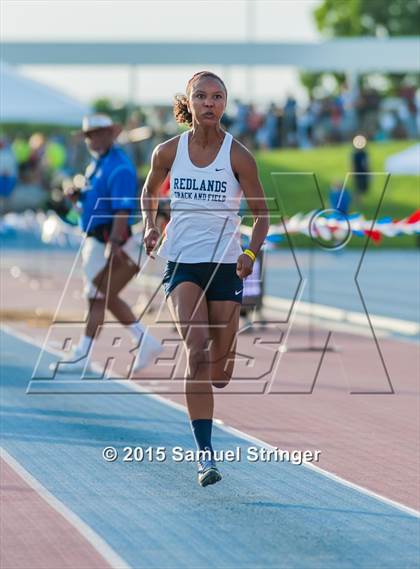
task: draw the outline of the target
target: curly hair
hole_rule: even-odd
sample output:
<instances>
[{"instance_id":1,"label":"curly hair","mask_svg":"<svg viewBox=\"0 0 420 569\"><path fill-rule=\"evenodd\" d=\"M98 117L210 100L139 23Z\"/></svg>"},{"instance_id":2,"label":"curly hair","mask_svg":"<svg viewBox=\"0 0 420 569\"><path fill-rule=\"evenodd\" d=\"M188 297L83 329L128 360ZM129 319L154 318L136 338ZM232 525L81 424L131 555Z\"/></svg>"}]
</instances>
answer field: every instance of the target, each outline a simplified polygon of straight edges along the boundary
<instances>
[{"instance_id":1,"label":"curly hair","mask_svg":"<svg viewBox=\"0 0 420 569\"><path fill-rule=\"evenodd\" d=\"M192 125L192 114L189 112L187 103L189 94L190 94L193 83L202 78L206 77L215 78L222 86L227 96L227 89L222 79L214 73L209 71L201 71L194 74L188 82L186 89L186 94L176 94L174 100L173 111L176 122L180 124L186 124L191 127Z\"/></svg>"}]
</instances>

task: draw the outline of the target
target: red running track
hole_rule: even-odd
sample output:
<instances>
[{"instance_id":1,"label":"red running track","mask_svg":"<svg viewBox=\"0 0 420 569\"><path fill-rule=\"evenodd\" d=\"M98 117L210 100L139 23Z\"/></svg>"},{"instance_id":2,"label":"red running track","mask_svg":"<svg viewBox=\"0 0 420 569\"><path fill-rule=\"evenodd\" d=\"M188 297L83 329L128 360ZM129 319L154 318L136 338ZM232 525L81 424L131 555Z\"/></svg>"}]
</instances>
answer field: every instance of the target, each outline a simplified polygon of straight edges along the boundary
<instances>
[{"instance_id":1,"label":"red running track","mask_svg":"<svg viewBox=\"0 0 420 569\"><path fill-rule=\"evenodd\" d=\"M2 458L0 463L1 487L0 501L1 505L1 560L0 564L3 569L20 569L24 568L39 569L73 569L77 568L90 569L106 569L111 566L82 535L79 531L56 510L10 466Z\"/></svg>"}]
</instances>

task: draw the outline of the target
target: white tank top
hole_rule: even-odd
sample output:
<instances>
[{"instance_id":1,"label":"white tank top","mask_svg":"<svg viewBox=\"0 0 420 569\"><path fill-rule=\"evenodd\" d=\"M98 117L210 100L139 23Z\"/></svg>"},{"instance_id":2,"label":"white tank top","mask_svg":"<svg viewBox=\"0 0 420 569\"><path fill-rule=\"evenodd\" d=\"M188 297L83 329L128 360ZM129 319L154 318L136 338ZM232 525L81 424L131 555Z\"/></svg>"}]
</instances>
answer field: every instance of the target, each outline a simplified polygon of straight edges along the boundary
<instances>
[{"instance_id":1,"label":"white tank top","mask_svg":"<svg viewBox=\"0 0 420 569\"><path fill-rule=\"evenodd\" d=\"M163 241L157 254L168 260L189 263L209 262L226 263L236 263L238 257L242 252L240 244L240 218L238 214L242 193L239 183L235 177L231 167L230 152L233 138L231 134L226 133L221 147L214 161L208 167L197 167L191 162L188 149L189 130L180 136L176 154L170 173L170 194L171 218L167 226Z\"/></svg>"}]
</instances>

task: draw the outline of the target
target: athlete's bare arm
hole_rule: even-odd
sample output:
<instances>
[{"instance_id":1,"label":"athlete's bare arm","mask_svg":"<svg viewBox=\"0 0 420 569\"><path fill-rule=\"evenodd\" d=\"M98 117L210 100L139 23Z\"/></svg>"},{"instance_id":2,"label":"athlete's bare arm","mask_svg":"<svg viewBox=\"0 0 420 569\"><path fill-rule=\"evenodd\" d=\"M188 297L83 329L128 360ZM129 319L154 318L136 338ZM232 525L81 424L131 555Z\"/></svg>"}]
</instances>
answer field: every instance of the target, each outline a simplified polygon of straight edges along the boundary
<instances>
[{"instance_id":1,"label":"athlete's bare arm","mask_svg":"<svg viewBox=\"0 0 420 569\"><path fill-rule=\"evenodd\" d=\"M239 182L253 216L254 220L251 239L250 243L248 248L257 255L266 237L269 226L269 215L263 189L259 179L257 166L255 160L250 152L238 141L234 140L232 145L231 156L231 162L233 171ZM237 273L242 279L252 273L252 260L246 255L241 255L238 260Z\"/></svg>"},{"instance_id":2,"label":"athlete's bare arm","mask_svg":"<svg viewBox=\"0 0 420 569\"><path fill-rule=\"evenodd\" d=\"M159 190L171 169L175 158L179 135L157 146L152 154L151 167L143 188L141 196L141 206L144 224L145 225L144 244L147 255L150 255L156 244L159 238L159 231L155 223L158 206Z\"/></svg>"}]
</instances>

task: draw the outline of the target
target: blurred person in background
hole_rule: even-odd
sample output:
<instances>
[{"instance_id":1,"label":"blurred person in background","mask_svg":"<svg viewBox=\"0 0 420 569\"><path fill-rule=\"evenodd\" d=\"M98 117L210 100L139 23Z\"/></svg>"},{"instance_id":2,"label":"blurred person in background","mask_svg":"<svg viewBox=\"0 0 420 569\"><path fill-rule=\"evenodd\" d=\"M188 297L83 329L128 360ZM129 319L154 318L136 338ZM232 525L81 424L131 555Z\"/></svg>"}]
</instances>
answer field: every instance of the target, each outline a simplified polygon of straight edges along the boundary
<instances>
[{"instance_id":1,"label":"blurred person in background","mask_svg":"<svg viewBox=\"0 0 420 569\"><path fill-rule=\"evenodd\" d=\"M297 105L296 100L290 95L288 95L283 111L284 122L284 126L286 142L287 146L295 146L297 141L296 133L297 129L297 117L296 119Z\"/></svg>"},{"instance_id":2,"label":"blurred person in background","mask_svg":"<svg viewBox=\"0 0 420 569\"><path fill-rule=\"evenodd\" d=\"M342 116L342 130L344 139L348 138L355 132L357 123L357 116L355 107L357 99L357 89L349 87L346 81L341 88L340 96L342 105L343 118Z\"/></svg>"},{"instance_id":3,"label":"blurred person in background","mask_svg":"<svg viewBox=\"0 0 420 569\"><path fill-rule=\"evenodd\" d=\"M243 141L247 137L248 133L248 126L249 108L246 104L241 102L239 99L235 99L234 103L236 108L235 114L233 118L232 131L233 136L237 137L239 140Z\"/></svg>"},{"instance_id":4,"label":"blurred person in background","mask_svg":"<svg viewBox=\"0 0 420 569\"><path fill-rule=\"evenodd\" d=\"M404 103L402 114L400 115L405 125L407 133L407 137L413 139L417 138L418 134L417 126L416 122L417 114L416 91L416 85L403 85L400 90L400 95Z\"/></svg>"},{"instance_id":5,"label":"blurred person in background","mask_svg":"<svg viewBox=\"0 0 420 569\"><path fill-rule=\"evenodd\" d=\"M16 184L17 180L18 168L17 161L10 145L5 136L0 136L0 214L4 214L7 209L7 204Z\"/></svg>"},{"instance_id":6,"label":"blurred person in background","mask_svg":"<svg viewBox=\"0 0 420 569\"><path fill-rule=\"evenodd\" d=\"M366 88L361 91L357 104L359 124L358 122L358 128L365 132L367 137L370 139L374 138L376 132L378 128L378 118L380 103L380 97L378 92L372 88Z\"/></svg>"},{"instance_id":7,"label":"blurred person in background","mask_svg":"<svg viewBox=\"0 0 420 569\"><path fill-rule=\"evenodd\" d=\"M23 176L25 172L29 166L29 161L31 153L30 147L28 141L19 133L14 139L11 145L11 147L17 161L19 174L19 177Z\"/></svg>"},{"instance_id":8,"label":"blurred person in background","mask_svg":"<svg viewBox=\"0 0 420 569\"><path fill-rule=\"evenodd\" d=\"M377 133L375 138L376 140L387 141L391 139L394 130L397 124L398 120L395 115L395 111L385 109L380 113L378 121L379 125L379 129Z\"/></svg>"},{"instance_id":9,"label":"blurred person in background","mask_svg":"<svg viewBox=\"0 0 420 569\"><path fill-rule=\"evenodd\" d=\"M41 166L44 165L44 155L46 147L46 141L44 135L38 132L31 135L28 142L29 142L30 154L28 162L28 166L30 171L30 182L37 184L42 185L44 177L43 172Z\"/></svg>"},{"instance_id":10,"label":"blurred person in background","mask_svg":"<svg viewBox=\"0 0 420 569\"><path fill-rule=\"evenodd\" d=\"M264 122L264 117L262 113L258 112L254 105L250 104L248 108L248 125L247 129L248 135L246 138L245 144L253 148L256 144L256 136L258 131L262 126Z\"/></svg>"},{"instance_id":11,"label":"blurred person in background","mask_svg":"<svg viewBox=\"0 0 420 569\"><path fill-rule=\"evenodd\" d=\"M315 118L313 111L312 105L310 103L302 113L297 116L297 130L298 144L299 148L310 148L313 146L312 139L312 134L313 126Z\"/></svg>"},{"instance_id":12,"label":"blurred person in background","mask_svg":"<svg viewBox=\"0 0 420 569\"><path fill-rule=\"evenodd\" d=\"M329 200L331 209L334 209L339 211L345 215L349 215L351 200L352 200L350 192L346 189L343 188L343 184L341 180L336 180L331 186L329 193Z\"/></svg>"},{"instance_id":13,"label":"blurred person in background","mask_svg":"<svg viewBox=\"0 0 420 569\"><path fill-rule=\"evenodd\" d=\"M331 104L330 110L331 122L331 132L329 137L331 142L340 142L342 139L342 132L343 110L343 104L342 100L340 96L336 96L331 98L330 104Z\"/></svg>"},{"instance_id":14,"label":"blurred person in background","mask_svg":"<svg viewBox=\"0 0 420 569\"><path fill-rule=\"evenodd\" d=\"M361 135L356 135L353 140L353 149L351 155L351 167L353 176L355 204L360 208L361 202L361 197L367 193L369 189L369 161L368 152L366 147L367 143L365 136Z\"/></svg>"},{"instance_id":15,"label":"blurred person in background","mask_svg":"<svg viewBox=\"0 0 420 569\"><path fill-rule=\"evenodd\" d=\"M45 150L43 160L43 164L49 176L57 172L63 171L67 163L67 159L68 159L66 146L62 137L56 134L49 138L45 146Z\"/></svg>"},{"instance_id":16,"label":"blurred person in background","mask_svg":"<svg viewBox=\"0 0 420 569\"><path fill-rule=\"evenodd\" d=\"M256 134L256 138L259 148L266 149L270 150L278 146L278 113L276 105L272 102L263 120L263 124L258 130Z\"/></svg>"},{"instance_id":17,"label":"blurred person in background","mask_svg":"<svg viewBox=\"0 0 420 569\"><path fill-rule=\"evenodd\" d=\"M14 212L21 212L27 210L34 210L43 209L47 203L48 197L46 189L42 182L42 170L33 154L33 148L30 143L20 133L15 139L11 145L18 167L18 172L17 181L13 191L9 196L7 203L7 209ZM44 141L44 137L39 134L38 141L43 145Z\"/></svg>"},{"instance_id":18,"label":"blurred person in background","mask_svg":"<svg viewBox=\"0 0 420 569\"><path fill-rule=\"evenodd\" d=\"M82 247L82 260L85 282L85 292L89 305L87 322L85 332L72 353L61 362L65 364L63 371L80 372L85 369L86 359L92 348L93 341L104 321L106 309L109 309L119 322L127 327L135 342L141 345L131 371L137 371L147 366L161 350L160 343L147 333L125 301L118 295L139 270L141 248L139 242L133 237L131 228L138 205L137 194L137 180L134 166L124 152L114 143L121 130L108 115L98 114L84 117L82 129L87 147L93 158L85 173L86 184L81 191L74 187L67 188L67 197L79 207L81 228L85 236Z\"/></svg>"}]
</instances>

